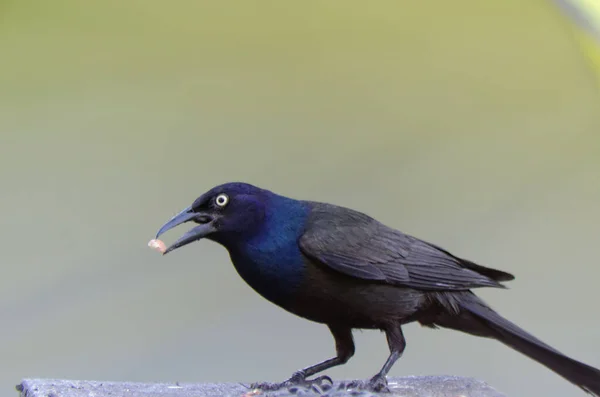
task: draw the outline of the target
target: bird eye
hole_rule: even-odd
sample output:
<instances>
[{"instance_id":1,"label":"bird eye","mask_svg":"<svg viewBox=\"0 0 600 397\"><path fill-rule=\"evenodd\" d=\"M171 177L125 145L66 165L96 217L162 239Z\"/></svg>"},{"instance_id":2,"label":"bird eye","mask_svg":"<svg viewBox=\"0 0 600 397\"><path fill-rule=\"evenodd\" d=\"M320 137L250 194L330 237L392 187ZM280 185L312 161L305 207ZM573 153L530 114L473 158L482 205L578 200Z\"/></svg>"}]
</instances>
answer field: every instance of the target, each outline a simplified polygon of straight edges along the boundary
<instances>
[{"instance_id":1,"label":"bird eye","mask_svg":"<svg viewBox=\"0 0 600 397\"><path fill-rule=\"evenodd\" d=\"M228 196L225 194L220 194L216 197L215 202L218 206L222 207L226 206L229 200Z\"/></svg>"}]
</instances>

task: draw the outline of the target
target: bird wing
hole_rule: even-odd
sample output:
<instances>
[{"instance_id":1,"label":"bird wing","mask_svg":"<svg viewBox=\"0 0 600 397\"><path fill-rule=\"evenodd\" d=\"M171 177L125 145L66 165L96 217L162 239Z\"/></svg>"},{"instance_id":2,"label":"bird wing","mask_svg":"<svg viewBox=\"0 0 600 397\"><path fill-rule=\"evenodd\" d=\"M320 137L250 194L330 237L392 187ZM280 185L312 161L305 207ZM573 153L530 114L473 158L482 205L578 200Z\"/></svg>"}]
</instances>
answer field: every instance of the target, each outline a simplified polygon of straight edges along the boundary
<instances>
[{"instance_id":1,"label":"bird wing","mask_svg":"<svg viewBox=\"0 0 600 397\"><path fill-rule=\"evenodd\" d=\"M375 281L418 289L435 290L465 290L478 287L505 287L497 281L505 281L513 279L512 275L494 269L490 269L456 257L436 246L388 227L362 213L345 208L327 204L314 203L304 232L299 241L300 250L309 258L334 270L355 278Z\"/></svg>"}]
</instances>

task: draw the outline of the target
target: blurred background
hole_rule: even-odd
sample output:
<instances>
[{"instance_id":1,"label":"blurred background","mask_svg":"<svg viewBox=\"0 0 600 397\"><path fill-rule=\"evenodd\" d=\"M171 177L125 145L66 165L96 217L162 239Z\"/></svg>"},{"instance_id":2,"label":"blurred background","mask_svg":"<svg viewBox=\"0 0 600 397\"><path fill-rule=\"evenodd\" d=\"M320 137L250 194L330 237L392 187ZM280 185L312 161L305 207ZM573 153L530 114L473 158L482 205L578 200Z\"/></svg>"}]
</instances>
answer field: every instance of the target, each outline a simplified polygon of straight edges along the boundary
<instances>
[{"instance_id":1,"label":"blurred background","mask_svg":"<svg viewBox=\"0 0 600 397\"><path fill-rule=\"evenodd\" d=\"M331 356L335 347L326 327L294 317L255 294L237 275L224 248L202 241L163 258L145 245L164 221L212 186L228 181L246 181L293 197L332 202L364 211L397 228L440 245L458 255L517 274L508 291L479 290L480 295L505 316L563 352L600 368L600 317L598 313L598 232L600 228L600 95L595 74L571 13L549 1L508 0L491 2L475 0L404 2L390 1L214 2L191 0L4 1L0 2L0 239L5 244L0 258L0 391L8 396L23 377L180 382L284 380L295 370ZM511 397L583 395L578 389L540 365L494 341L412 325L404 327L409 347L390 375L447 374L480 377ZM357 354L347 365L327 372L335 378L366 378L378 371L388 354L385 337L378 332L356 332ZM167 244L179 234L165 235Z\"/></svg>"}]
</instances>

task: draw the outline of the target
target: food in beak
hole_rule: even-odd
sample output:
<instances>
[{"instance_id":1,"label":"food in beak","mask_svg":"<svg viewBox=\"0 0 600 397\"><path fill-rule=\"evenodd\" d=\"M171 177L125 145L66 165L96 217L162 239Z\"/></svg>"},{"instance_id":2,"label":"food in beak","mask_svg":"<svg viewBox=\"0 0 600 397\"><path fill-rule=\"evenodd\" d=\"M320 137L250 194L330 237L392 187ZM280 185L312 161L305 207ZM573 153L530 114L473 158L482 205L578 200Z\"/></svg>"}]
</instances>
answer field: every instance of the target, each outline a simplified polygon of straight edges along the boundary
<instances>
[{"instance_id":1,"label":"food in beak","mask_svg":"<svg viewBox=\"0 0 600 397\"><path fill-rule=\"evenodd\" d=\"M158 239L153 239L148 242L148 246L161 254L165 252L167 248L165 243L162 241Z\"/></svg>"}]
</instances>

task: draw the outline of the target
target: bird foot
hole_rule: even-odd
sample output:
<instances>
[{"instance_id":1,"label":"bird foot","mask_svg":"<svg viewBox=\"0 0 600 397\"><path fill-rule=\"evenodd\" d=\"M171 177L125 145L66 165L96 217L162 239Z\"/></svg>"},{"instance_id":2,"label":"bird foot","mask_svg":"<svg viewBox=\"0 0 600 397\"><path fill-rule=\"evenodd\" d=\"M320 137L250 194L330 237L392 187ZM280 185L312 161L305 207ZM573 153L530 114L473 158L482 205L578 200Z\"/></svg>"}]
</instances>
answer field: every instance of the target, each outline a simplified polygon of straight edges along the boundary
<instances>
[{"instance_id":1,"label":"bird foot","mask_svg":"<svg viewBox=\"0 0 600 397\"><path fill-rule=\"evenodd\" d=\"M390 393L388 386L387 380L385 376L375 375L370 380L366 381L357 380L351 381L343 382L339 385L338 389L343 390L341 389L348 390L348 389L363 390L378 393Z\"/></svg>"},{"instance_id":2,"label":"bird foot","mask_svg":"<svg viewBox=\"0 0 600 397\"><path fill-rule=\"evenodd\" d=\"M314 379L309 380L301 370L292 375L288 380L280 383L274 383L264 382L254 383L250 385L250 389L257 389L265 391L276 391L284 388L303 387L316 392L320 394L332 388L333 382L329 376L320 376Z\"/></svg>"}]
</instances>

